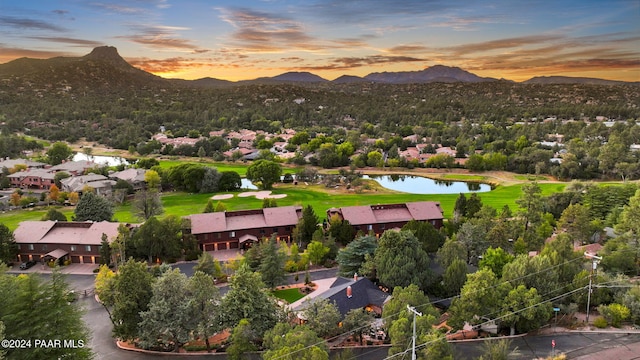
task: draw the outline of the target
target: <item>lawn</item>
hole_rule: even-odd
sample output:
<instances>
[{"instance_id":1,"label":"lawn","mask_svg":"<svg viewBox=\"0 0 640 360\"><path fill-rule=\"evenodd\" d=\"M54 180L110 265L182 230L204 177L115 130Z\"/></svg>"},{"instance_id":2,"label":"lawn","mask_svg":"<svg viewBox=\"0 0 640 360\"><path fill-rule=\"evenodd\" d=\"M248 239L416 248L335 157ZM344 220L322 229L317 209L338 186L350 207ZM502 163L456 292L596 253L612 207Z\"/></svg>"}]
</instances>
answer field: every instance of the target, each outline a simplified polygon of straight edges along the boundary
<instances>
[{"instance_id":1,"label":"lawn","mask_svg":"<svg viewBox=\"0 0 640 360\"><path fill-rule=\"evenodd\" d=\"M319 217L323 219L327 210L332 207L339 207L361 205L399 203L418 201L439 201L444 212L445 219L451 217L458 194L412 194L380 190L363 193L347 193L331 192L320 185L307 185L277 184L272 194L287 194L286 198L276 200L279 206L297 205L304 206L311 205ZM194 194L179 192L171 192L163 194L164 216L168 215L185 216L197 213L202 213L206 204L213 194ZM520 198L522 184L499 186L490 192L478 193L484 204L489 205L499 210L505 205L509 205L513 212L517 208L516 199ZM29 209L9 212L0 215L0 221L13 230L21 221L32 220L40 220L45 213L47 209ZM252 197L235 197L221 201L229 211L261 208L263 201ZM134 223L141 222L132 215L130 204L126 204L116 207L114 217L117 221ZM561 183L538 183L544 196L563 191L567 184ZM66 208L60 208L70 221L73 209Z\"/></svg>"},{"instance_id":2,"label":"lawn","mask_svg":"<svg viewBox=\"0 0 640 360\"><path fill-rule=\"evenodd\" d=\"M291 289L277 290L273 291L272 294L276 297L285 301L290 304L300 299L305 296L305 295L300 292L298 288L289 288Z\"/></svg>"}]
</instances>

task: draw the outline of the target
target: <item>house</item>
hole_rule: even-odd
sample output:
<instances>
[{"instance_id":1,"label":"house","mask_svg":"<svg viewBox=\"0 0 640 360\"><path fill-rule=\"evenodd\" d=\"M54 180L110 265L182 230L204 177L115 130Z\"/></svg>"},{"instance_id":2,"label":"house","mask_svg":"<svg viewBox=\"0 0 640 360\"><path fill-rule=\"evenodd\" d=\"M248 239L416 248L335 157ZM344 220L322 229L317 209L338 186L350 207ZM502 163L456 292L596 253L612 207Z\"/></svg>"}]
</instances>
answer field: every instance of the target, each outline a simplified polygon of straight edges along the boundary
<instances>
[{"instance_id":1,"label":"house","mask_svg":"<svg viewBox=\"0 0 640 360\"><path fill-rule=\"evenodd\" d=\"M262 238L271 236L275 234L278 241L290 241L293 229L297 224L302 215L302 206L286 206L280 207L237 211L194 214L187 217L191 222L190 232L197 240L201 249L205 251L212 251L230 249L248 249L255 242ZM189 229L185 229L184 234L189 235Z\"/></svg>"},{"instance_id":2,"label":"house","mask_svg":"<svg viewBox=\"0 0 640 360\"><path fill-rule=\"evenodd\" d=\"M96 264L100 263L100 250L103 233L110 242L117 237L120 223L110 222L69 222L47 221L25 221L20 223L14 232L14 238L19 247L18 260L24 262L29 260L42 261L64 261L69 260L73 263L83 263Z\"/></svg>"},{"instance_id":3,"label":"house","mask_svg":"<svg viewBox=\"0 0 640 360\"><path fill-rule=\"evenodd\" d=\"M47 169L43 169L37 168L24 171L20 171L6 176L8 178L12 187L26 189L40 189L49 190L54 183L55 172L54 174Z\"/></svg>"},{"instance_id":4,"label":"house","mask_svg":"<svg viewBox=\"0 0 640 360\"><path fill-rule=\"evenodd\" d=\"M87 186L93 188L96 192L96 194L102 196L110 194L114 185L115 185L117 181L111 180L104 176L99 174L87 174L89 175L75 176L63 179L60 181L62 186L61 190L67 192L73 192L82 193Z\"/></svg>"},{"instance_id":5,"label":"house","mask_svg":"<svg viewBox=\"0 0 640 360\"><path fill-rule=\"evenodd\" d=\"M397 204L385 204L332 208L326 211L329 219L334 215L338 215L341 219L346 220L354 227L355 231L362 231L365 233L372 231L378 236L388 229L401 228L408 222L412 220L421 221L428 221L437 229L442 228L444 216L439 202L422 201Z\"/></svg>"},{"instance_id":6,"label":"house","mask_svg":"<svg viewBox=\"0 0 640 360\"><path fill-rule=\"evenodd\" d=\"M145 177L147 170L145 169L130 168L122 171L111 173L109 176L109 178L116 181L119 180L123 180L132 185L134 190L139 190L144 188L146 184Z\"/></svg>"},{"instance_id":7,"label":"house","mask_svg":"<svg viewBox=\"0 0 640 360\"><path fill-rule=\"evenodd\" d=\"M61 172L65 172L71 175L76 176L84 174L88 170L93 168L100 167L100 165L94 162L90 161L68 161L51 167L49 170L54 173Z\"/></svg>"},{"instance_id":8,"label":"house","mask_svg":"<svg viewBox=\"0 0 640 360\"><path fill-rule=\"evenodd\" d=\"M326 291L304 301L297 303L293 310L299 312L303 311L308 305L319 299L325 299L335 304L343 319L349 311L353 309L364 309L379 316L381 315L384 304L390 299L389 293L383 291L366 277L358 278L356 274L353 279L338 277L330 286Z\"/></svg>"},{"instance_id":9,"label":"house","mask_svg":"<svg viewBox=\"0 0 640 360\"><path fill-rule=\"evenodd\" d=\"M5 167L10 170L14 168L18 165L23 165L30 169L40 169L45 168L48 164L33 161L25 159L11 159L7 158L7 159L0 161L0 169L5 168Z\"/></svg>"}]
</instances>

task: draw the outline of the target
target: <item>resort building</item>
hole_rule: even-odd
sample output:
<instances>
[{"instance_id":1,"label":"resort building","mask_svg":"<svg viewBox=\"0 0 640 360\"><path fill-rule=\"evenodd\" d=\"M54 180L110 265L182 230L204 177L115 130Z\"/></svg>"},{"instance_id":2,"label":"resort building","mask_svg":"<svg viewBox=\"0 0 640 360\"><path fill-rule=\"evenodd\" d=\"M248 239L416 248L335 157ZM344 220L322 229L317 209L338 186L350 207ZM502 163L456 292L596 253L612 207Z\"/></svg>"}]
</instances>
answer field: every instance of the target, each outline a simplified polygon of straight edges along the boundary
<instances>
[{"instance_id":1,"label":"resort building","mask_svg":"<svg viewBox=\"0 0 640 360\"><path fill-rule=\"evenodd\" d=\"M19 247L18 262L25 262L30 260L47 262L52 261L62 262L69 260L73 263L85 263L96 264L100 263L100 250L103 233L109 242L113 241L117 236L120 223L103 221L104 222L74 222L52 221L25 221L20 223L14 233L15 240Z\"/></svg>"},{"instance_id":2,"label":"resort building","mask_svg":"<svg viewBox=\"0 0 640 360\"><path fill-rule=\"evenodd\" d=\"M407 223L412 220L429 222L437 229L442 228L444 216L439 202L422 201L424 202L413 202L397 204L385 204L332 208L326 211L328 219L336 215L342 219L348 221L353 226L355 231L361 231L365 233L373 232L376 236L380 236L385 230L392 229L400 229Z\"/></svg>"},{"instance_id":3,"label":"resort building","mask_svg":"<svg viewBox=\"0 0 640 360\"><path fill-rule=\"evenodd\" d=\"M275 234L276 238L280 241L290 241L292 232L302 215L302 206L285 206L281 207L237 211L194 214L187 217L191 223L190 233L196 238L202 251L211 251L231 249L247 249L255 242L263 238L267 238ZM183 232L188 236L189 230Z\"/></svg>"}]
</instances>

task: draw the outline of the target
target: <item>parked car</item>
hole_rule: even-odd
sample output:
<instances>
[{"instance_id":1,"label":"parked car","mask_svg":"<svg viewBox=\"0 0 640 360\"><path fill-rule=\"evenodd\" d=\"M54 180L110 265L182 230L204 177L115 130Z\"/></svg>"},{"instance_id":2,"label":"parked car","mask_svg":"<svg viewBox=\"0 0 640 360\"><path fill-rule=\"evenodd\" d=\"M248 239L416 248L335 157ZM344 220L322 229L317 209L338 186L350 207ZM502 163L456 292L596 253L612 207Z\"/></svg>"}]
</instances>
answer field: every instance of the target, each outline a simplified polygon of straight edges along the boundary
<instances>
[{"instance_id":1,"label":"parked car","mask_svg":"<svg viewBox=\"0 0 640 360\"><path fill-rule=\"evenodd\" d=\"M25 262L24 262L20 265L20 269L25 270L30 268L36 265L36 261L32 260L29 261Z\"/></svg>"}]
</instances>

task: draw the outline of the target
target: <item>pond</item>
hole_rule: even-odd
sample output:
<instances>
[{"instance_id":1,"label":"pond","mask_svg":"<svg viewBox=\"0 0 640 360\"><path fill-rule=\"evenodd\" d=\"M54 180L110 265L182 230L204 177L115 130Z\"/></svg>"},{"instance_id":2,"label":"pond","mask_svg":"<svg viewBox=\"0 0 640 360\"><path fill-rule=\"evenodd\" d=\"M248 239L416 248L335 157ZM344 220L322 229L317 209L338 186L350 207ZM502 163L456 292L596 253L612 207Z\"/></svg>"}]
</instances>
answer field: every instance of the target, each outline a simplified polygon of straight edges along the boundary
<instances>
[{"instance_id":1,"label":"pond","mask_svg":"<svg viewBox=\"0 0 640 360\"><path fill-rule=\"evenodd\" d=\"M362 179L368 179L376 181L384 188L392 190L415 194L452 194L476 192L486 192L491 191L491 186L487 184L458 181L447 181L435 180L419 176L391 174L393 175L364 175Z\"/></svg>"},{"instance_id":2,"label":"pond","mask_svg":"<svg viewBox=\"0 0 640 360\"><path fill-rule=\"evenodd\" d=\"M241 189L257 190L258 188L258 187L254 185L251 181L245 178L241 178Z\"/></svg>"},{"instance_id":3,"label":"pond","mask_svg":"<svg viewBox=\"0 0 640 360\"><path fill-rule=\"evenodd\" d=\"M106 156L98 155L88 155L83 153L77 152L72 159L74 161L92 161L96 163L111 166L116 166L124 164L127 165L130 163L127 160L121 157Z\"/></svg>"}]
</instances>

